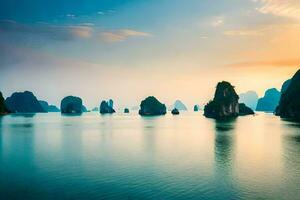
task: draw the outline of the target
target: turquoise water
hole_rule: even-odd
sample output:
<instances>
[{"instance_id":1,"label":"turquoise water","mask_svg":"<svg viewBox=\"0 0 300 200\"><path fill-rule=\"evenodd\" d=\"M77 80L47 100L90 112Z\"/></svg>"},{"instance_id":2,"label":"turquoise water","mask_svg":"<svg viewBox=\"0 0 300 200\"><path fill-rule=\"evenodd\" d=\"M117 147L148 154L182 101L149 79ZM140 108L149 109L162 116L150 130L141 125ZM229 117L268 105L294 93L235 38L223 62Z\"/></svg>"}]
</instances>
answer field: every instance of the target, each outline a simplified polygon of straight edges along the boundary
<instances>
[{"instance_id":1,"label":"turquoise water","mask_svg":"<svg viewBox=\"0 0 300 200\"><path fill-rule=\"evenodd\" d=\"M141 117L136 114L117 114L109 116L102 116L97 113L88 113L81 116L67 117L59 114L11 115L0 118L0 199L125 199L185 200L190 199L216 200L253 199L277 199L292 200L300 198L300 124L281 120L273 115L261 113L255 116L241 117L234 121L220 122L205 118L199 113L184 113L178 116L167 115L162 117Z\"/></svg>"}]
</instances>

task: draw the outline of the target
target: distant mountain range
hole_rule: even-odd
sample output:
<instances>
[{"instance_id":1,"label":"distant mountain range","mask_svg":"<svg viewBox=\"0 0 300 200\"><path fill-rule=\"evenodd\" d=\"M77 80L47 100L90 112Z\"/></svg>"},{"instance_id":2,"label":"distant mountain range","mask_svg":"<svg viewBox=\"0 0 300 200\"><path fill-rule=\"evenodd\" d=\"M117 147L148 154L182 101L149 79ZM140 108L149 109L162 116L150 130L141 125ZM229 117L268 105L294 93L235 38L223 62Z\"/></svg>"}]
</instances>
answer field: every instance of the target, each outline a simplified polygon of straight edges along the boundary
<instances>
[{"instance_id":1,"label":"distant mountain range","mask_svg":"<svg viewBox=\"0 0 300 200\"><path fill-rule=\"evenodd\" d=\"M263 97L259 98L256 92L254 91L249 91L245 93L241 93L239 96L239 101L240 103L244 103L248 106L254 110L258 111L269 112L274 112L279 103L280 98L281 94L285 92L289 86L291 82L291 79L290 79L286 81L282 84L281 91L279 91L275 88L273 88L267 89Z\"/></svg>"},{"instance_id":2,"label":"distant mountain range","mask_svg":"<svg viewBox=\"0 0 300 200\"><path fill-rule=\"evenodd\" d=\"M6 110L15 113L28 113L51 112L60 112L60 109L54 105L50 105L45 101L39 100L35 97L33 93L29 91L24 92L15 92L9 97L4 100L3 98L2 106L3 108L1 112L5 113L4 112L4 105ZM282 86L280 92L275 88L267 89L263 97L259 98L255 91L248 91L244 93L239 94L239 103L243 103L247 106L251 108L252 110L268 112L274 112L276 108L279 104L280 97L289 87L291 83L291 79L285 81ZM180 111L188 111L187 106L180 100L176 100L172 105L168 106L168 110L172 110L175 108ZM81 112L87 112L86 106L82 105ZM133 110L139 110L141 106L137 106L130 108ZM109 105L113 105L112 99L111 101L107 101ZM94 111L98 111L99 107L92 110Z\"/></svg>"},{"instance_id":3,"label":"distant mountain range","mask_svg":"<svg viewBox=\"0 0 300 200\"><path fill-rule=\"evenodd\" d=\"M186 106L182 101L178 100L176 100L173 105L169 106L168 105L168 110L173 110L175 108L180 111L187 111L188 110Z\"/></svg>"},{"instance_id":4,"label":"distant mountain range","mask_svg":"<svg viewBox=\"0 0 300 200\"><path fill-rule=\"evenodd\" d=\"M281 94L276 88L271 88L266 91L264 97L263 97L259 99L257 104L256 111L273 112L274 112L279 102Z\"/></svg>"},{"instance_id":5,"label":"distant mountain range","mask_svg":"<svg viewBox=\"0 0 300 200\"><path fill-rule=\"evenodd\" d=\"M248 106L252 109L255 110L257 105L258 99L259 98L256 92L254 91L248 91L245 93L241 93L239 96L239 102L242 103L246 104Z\"/></svg>"},{"instance_id":6,"label":"distant mountain range","mask_svg":"<svg viewBox=\"0 0 300 200\"><path fill-rule=\"evenodd\" d=\"M290 79L286 81L282 84L281 91L279 91L275 88L268 89L265 93L264 97L260 98L258 101L258 103L256 109L258 111L270 112L274 112L279 104L280 98L282 94L286 91L289 86L291 82L291 79Z\"/></svg>"}]
</instances>

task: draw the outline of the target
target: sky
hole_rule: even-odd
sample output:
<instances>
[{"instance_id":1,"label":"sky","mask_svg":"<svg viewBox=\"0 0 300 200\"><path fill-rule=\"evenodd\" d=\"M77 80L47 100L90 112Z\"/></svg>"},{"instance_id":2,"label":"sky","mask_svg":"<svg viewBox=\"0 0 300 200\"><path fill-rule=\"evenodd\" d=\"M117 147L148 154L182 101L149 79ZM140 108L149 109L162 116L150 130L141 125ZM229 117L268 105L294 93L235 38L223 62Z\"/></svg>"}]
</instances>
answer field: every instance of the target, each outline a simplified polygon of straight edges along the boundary
<instances>
[{"instance_id":1,"label":"sky","mask_svg":"<svg viewBox=\"0 0 300 200\"><path fill-rule=\"evenodd\" d=\"M0 89L6 98L16 91L30 90L40 99L59 105L62 98L68 95L80 96L89 108L99 105L101 100L112 98L118 108L136 106L148 95L153 95L166 104L172 104L176 99L180 99L190 107L195 104L204 104L212 98L217 82L224 80L231 82L238 93L254 90L262 97L266 89L274 87L280 89L283 82L291 77L300 67L300 0L88 0L0 0Z\"/></svg>"}]
</instances>

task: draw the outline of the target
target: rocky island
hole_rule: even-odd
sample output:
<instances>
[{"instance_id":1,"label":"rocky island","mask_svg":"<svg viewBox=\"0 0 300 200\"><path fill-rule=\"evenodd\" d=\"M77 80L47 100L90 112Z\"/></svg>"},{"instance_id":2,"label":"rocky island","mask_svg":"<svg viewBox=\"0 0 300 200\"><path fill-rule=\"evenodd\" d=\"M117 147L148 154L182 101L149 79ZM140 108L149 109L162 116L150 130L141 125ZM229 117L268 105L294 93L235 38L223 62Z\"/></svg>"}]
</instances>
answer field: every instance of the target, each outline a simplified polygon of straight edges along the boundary
<instances>
[{"instance_id":1,"label":"rocky island","mask_svg":"<svg viewBox=\"0 0 300 200\"><path fill-rule=\"evenodd\" d=\"M4 98L1 92L0 93L0 115L4 115L9 113L8 109L6 107Z\"/></svg>"},{"instance_id":2,"label":"rocky island","mask_svg":"<svg viewBox=\"0 0 300 200\"><path fill-rule=\"evenodd\" d=\"M175 108L170 112L174 115L179 115L180 114L178 109L176 108Z\"/></svg>"},{"instance_id":3,"label":"rocky island","mask_svg":"<svg viewBox=\"0 0 300 200\"><path fill-rule=\"evenodd\" d=\"M281 117L282 118L288 118L298 120L300 120L300 70L298 70L286 87L283 91L281 96L280 101L275 113L276 115Z\"/></svg>"},{"instance_id":4,"label":"rocky island","mask_svg":"<svg viewBox=\"0 0 300 200\"><path fill-rule=\"evenodd\" d=\"M166 113L166 108L165 104L163 104L157 100L154 96L150 96L141 102L140 107L139 114L142 116L150 116L165 115Z\"/></svg>"},{"instance_id":5,"label":"rocky island","mask_svg":"<svg viewBox=\"0 0 300 200\"><path fill-rule=\"evenodd\" d=\"M82 105L82 112L91 112L85 107L87 106Z\"/></svg>"},{"instance_id":6,"label":"rocky island","mask_svg":"<svg viewBox=\"0 0 300 200\"><path fill-rule=\"evenodd\" d=\"M281 88L281 94L283 94L288 88L292 80L293 79L288 79L290 80L286 80L283 84Z\"/></svg>"},{"instance_id":7,"label":"rocky island","mask_svg":"<svg viewBox=\"0 0 300 200\"><path fill-rule=\"evenodd\" d=\"M224 81L217 83L217 87L215 92L214 99L207 104L204 109L204 116L211 118L219 119L236 117L240 115L245 115L252 114L254 113L251 108L249 108L244 104L239 104L238 99L239 101L239 97L235 91L233 86L228 82ZM241 112L240 114L240 110L241 108Z\"/></svg>"},{"instance_id":8,"label":"rocky island","mask_svg":"<svg viewBox=\"0 0 300 200\"><path fill-rule=\"evenodd\" d=\"M49 105L48 102L40 100L39 102L40 104L46 112L60 112L60 110L54 105Z\"/></svg>"},{"instance_id":9,"label":"rocky island","mask_svg":"<svg viewBox=\"0 0 300 200\"><path fill-rule=\"evenodd\" d=\"M37 99L32 92L28 91L24 91L26 92L16 92L14 93L9 97L5 100L5 104L7 108L7 109L13 113L42 113L47 112L47 111L43 109L43 108Z\"/></svg>"},{"instance_id":10,"label":"rocky island","mask_svg":"<svg viewBox=\"0 0 300 200\"><path fill-rule=\"evenodd\" d=\"M107 101L102 101L100 105L100 113L103 114L110 114L115 113L115 110L113 108L113 101L111 100Z\"/></svg>"},{"instance_id":11,"label":"rocky island","mask_svg":"<svg viewBox=\"0 0 300 200\"><path fill-rule=\"evenodd\" d=\"M198 112L199 110L199 105L194 105L194 109L193 107L194 112Z\"/></svg>"},{"instance_id":12,"label":"rocky island","mask_svg":"<svg viewBox=\"0 0 300 200\"><path fill-rule=\"evenodd\" d=\"M83 105L82 104L82 99L78 97L72 96L66 96L61 102L61 113L64 114L81 114L83 112L82 109Z\"/></svg>"},{"instance_id":13,"label":"rocky island","mask_svg":"<svg viewBox=\"0 0 300 200\"><path fill-rule=\"evenodd\" d=\"M124 111L124 113L129 113L130 112L128 108L125 108Z\"/></svg>"},{"instance_id":14,"label":"rocky island","mask_svg":"<svg viewBox=\"0 0 300 200\"><path fill-rule=\"evenodd\" d=\"M263 97L259 99L257 104L256 111L270 112L274 112L279 102L281 94L276 88L272 88L270 89L269 89L265 92L264 97Z\"/></svg>"},{"instance_id":15,"label":"rocky island","mask_svg":"<svg viewBox=\"0 0 300 200\"><path fill-rule=\"evenodd\" d=\"M243 103L239 103L239 116L252 115L254 115L255 114L253 110L249 107L245 106L247 105Z\"/></svg>"},{"instance_id":16,"label":"rocky island","mask_svg":"<svg viewBox=\"0 0 300 200\"><path fill-rule=\"evenodd\" d=\"M178 100L176 100L173 105L172 105L170 110L174 109L175 108L179 111L187 111L187 108L182 101Z\"/></svg>"}]
</instances>

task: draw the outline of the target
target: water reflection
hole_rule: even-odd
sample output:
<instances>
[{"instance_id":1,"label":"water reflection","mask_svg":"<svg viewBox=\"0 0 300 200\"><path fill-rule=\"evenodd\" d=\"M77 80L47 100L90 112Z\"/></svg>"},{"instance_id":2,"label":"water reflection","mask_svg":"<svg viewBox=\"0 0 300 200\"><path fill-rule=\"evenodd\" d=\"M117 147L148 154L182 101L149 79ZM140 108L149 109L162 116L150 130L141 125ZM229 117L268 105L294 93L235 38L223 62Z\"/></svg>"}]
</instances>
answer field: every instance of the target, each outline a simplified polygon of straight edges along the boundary
<instances>
[{"instance_id":1,"label":"water reflection","mask_svg":"<svg viewBox=\"0 0 300 200\"><path fill-rule=\"evenodd\" d=\"M17 123L10 124L8 123L1 125L1 148L2 158L6 160L18 160L14 164L10 166L12 170L13 169L23 168L24 170L28 170L35 165L35 125L32 117L27 117L33 115L27 115L26 113L26 118L24 115L16 121ZM9 115L5 116L5 120L9 120L9 118L17 116L15 115ZM0 118L1 120L2 122L2 118ZM28 168L24 167L27 166ZM2 164L2 159L1 162Z\"/></svg>"},{"instance_id":2,"label":"water reflection","mask_svg":"<svg viewBox=\"0 0 300 200\"><path fill-rule=\"evenodd\" d=\"M61 139L62 141L63 150L64 156L68 159L71 157L77 158L75 157L81 158L82 148L82 138L83 126L82 121L79 117L73 116L73 118L69 118L62 119L61 127L62 131ZM76 162L75 159L74 162Z\"/></svg>"},{"instance_id":3,"label":"water reflection","mask_svg":"<svg viewBox=\"0 0 300 200\"><path fill-rule=\"evenodd\" d=\"M284 123L285 125L293 127L300 128L300 122L298 121L293 120L289 119L281 119Z\"/></svg>"},{"instance_id":4,"label":"water reflection","mask_svg":"<svg viewBox=\"0 0 300 200\"><path fill-rule=\"evenodd\" d=\"M285 187L284 194L290 196L299 197L300 195L299 185L294 183L300 183L300 156L299 158L300 152L300 130L299 132L300 123L298 122L287 120L283 120L286 122L284 126L288 127L287 132L282 136L283 138L283 148L284 150L283 155L284 163L286 171L285 182Z\"/></svg>"},{"instance_id":5,"label":"water reflection","mask_svg":"<svg viewBox=\"0 0 300 200\"><path fill-rule=\"evenodd\" d=\"M32 118L37 114L33 113L12 113L14 114L10 114L9 116L14 117L21 117L28 118Z\"/></svg>"},{"instance_id":6,"label":"water reflection","mask_svg":"<svg viewBox=\"0 0 300 200\"><path fill-rule=\"evenodd\" d=\"M217 182L215 183L220 190L220 194L223 199L236 199L238 195L238 191L234 187L234 183L232 178L234 162L234 153L233 155L234 150L235 142L234 138L235 134L236 118L221 120L215 120L215 146L214 150L215 154L215 174ZM226 193L222 194L222 188L226 188L226 187L230 186Z\"/></svg>"},{"instance_id":7,"label":"water reflection","mask_svg":"<svg viewBox=\"0 0 300 200\"><path fill-rule=\"evenodd\" d=\"M235 128L236 118L227 118L229 119L224 119L220 120L220 119L215 120L215 128L216 132L226 132L234 129Z\"/></svg>"},{"instance_id":8,"label":"water reflection","mask_svg":"<svg viewBox=\"0 0 300 200\"><path fill-rule=\"evenodd\" d=\"M232 164L232 154L234 142L234 131L236 119L232 119L228 120L224 120L220 121L221 120L215 120L215 159L217 164L223 168L224 168L224 166L230 167Z\"/></svg>"},{"instance_id":9,"label":"water reflection","mask_svg":"<svg viewBox=\"0 0 300 200\"><path fill-rule=\"evenodd\" d=\"M82 113L61 113L61 116L66 117L75 117L82 116Z\"/></svg>"},{"instance_id":10,"label":"water reflection","mask_svg":"<svg viewBox=\"0 0 300 200\"><path fill-rule=\"evenodd\" d=\"M153 155L155 151L156 135L160 117L142 117L143 135L143 139L144 145L143 145L145 152L150 154Z\"/></svg>"},{"instance_id":11,"label":"water reflection","mask_svg":"<svg viewBox=\"0 0 300 200\"><path fill-rule=\"evenodd\" d=\"M2 136L3 132L3 121L2 123L3 119L3 116L0 116L0 159L2 162L2 158L3 146L3 134Z\"/></svg>"},{"instance_id":12,"label":"water reflection","mask_svg":"<svg viewBox=\"0 0 300 200\"><path fill-rule=\"evenodd\" d=\"M174 117L170 115L163 117L141 117L137 115L124 115L101 116L97 113L87 115L67 117L56 114L38 114L34 117L15 117L7 116L0 118L0 199L10 199L15 194L21 194L23 199L43 199L51 193L51 199L87 199L120 199L124 198L131 199L170 199L174 200L193 199L221 200L226 199L283 199L292 200L299 196L300 170L300 130L297 123L284 121L271 115L261 114L254 117L244 117L224 121L207 119L194 113Z\"/></svg>"}]
</instances>

